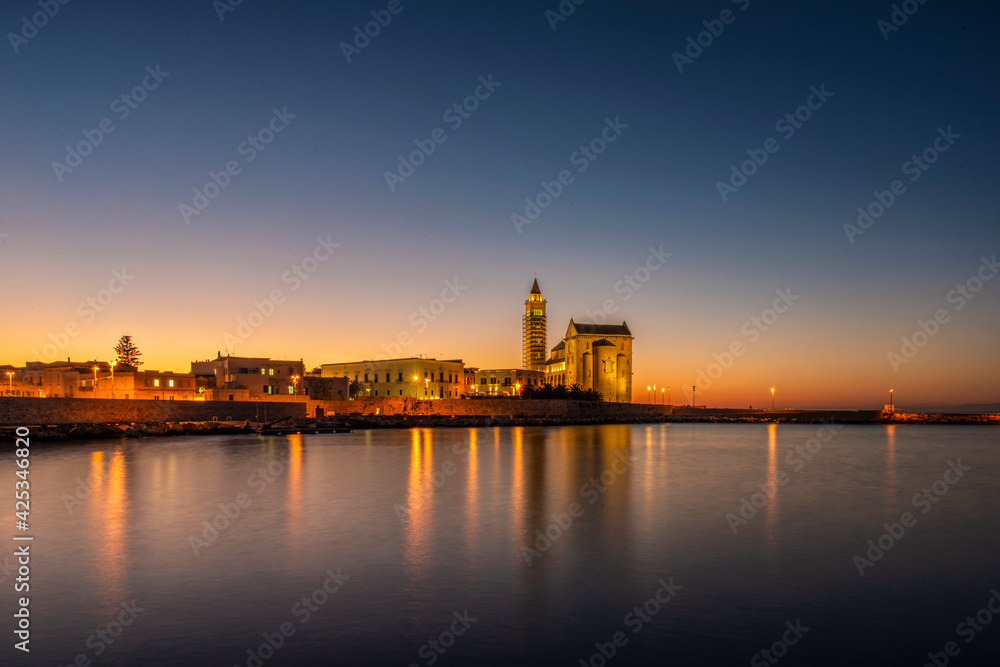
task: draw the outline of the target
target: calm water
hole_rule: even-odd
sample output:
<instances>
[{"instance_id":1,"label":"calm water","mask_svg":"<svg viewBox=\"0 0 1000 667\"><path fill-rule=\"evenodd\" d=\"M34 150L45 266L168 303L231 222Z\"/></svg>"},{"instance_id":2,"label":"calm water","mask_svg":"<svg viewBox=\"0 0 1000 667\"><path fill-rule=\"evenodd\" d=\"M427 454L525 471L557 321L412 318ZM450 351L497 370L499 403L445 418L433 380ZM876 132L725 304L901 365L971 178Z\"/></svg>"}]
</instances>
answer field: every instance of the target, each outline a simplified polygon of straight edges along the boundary
<instances>
[{"instance_id":1,"label":"calm water","mask_svg":"<svg viewBox=\"0 0 1000 667\"><path fill-rule=\"evenodd\" d=\"M677 425L388 431L284 437L253 436L102 441L32 448L31 655L12 649L13 573L2 584L5 622L0 664L70 665L81 653L95 665L558 665L605 664L594 644L616 653L606 664L771 664L759 651L786 665L921 665L952 640L960 651L950 665L1000 663L1000 615L982 611L1000 584L1000 431L988 427L846 426L832 433L810 425ZM914 518L899 539L882 538L891 548L860 575L855 560L907 510ZM16 480L7 443L0 469L0 488L12 489ZM14 535L12 494L5 492L0 535ZM739 520L741 497L763 505ZM979 612L978 630L958 625ZM261 647L266 632L280 648ZM925 488L935 501L913 498Z\"/></svg>"}]
</instances>

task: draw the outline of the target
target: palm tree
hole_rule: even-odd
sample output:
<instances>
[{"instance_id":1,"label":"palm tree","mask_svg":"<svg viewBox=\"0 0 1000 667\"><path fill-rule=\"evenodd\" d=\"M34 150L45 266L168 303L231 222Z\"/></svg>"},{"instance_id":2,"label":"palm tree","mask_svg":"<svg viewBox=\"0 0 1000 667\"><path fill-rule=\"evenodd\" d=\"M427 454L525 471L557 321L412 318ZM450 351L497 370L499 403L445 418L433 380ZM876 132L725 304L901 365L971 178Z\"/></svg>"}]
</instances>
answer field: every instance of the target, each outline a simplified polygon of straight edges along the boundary
<instances>
[{"instance_id":1,"label":"palm tree","mask_svg":"<svg viewBox=\"0 0 1000 667\"><path fill-rule=\"evenodd\" d=\"M352 380L349 385L349 398L353 399L363 392L362 384L357 380Z\"/></svg>"}]
</instances>

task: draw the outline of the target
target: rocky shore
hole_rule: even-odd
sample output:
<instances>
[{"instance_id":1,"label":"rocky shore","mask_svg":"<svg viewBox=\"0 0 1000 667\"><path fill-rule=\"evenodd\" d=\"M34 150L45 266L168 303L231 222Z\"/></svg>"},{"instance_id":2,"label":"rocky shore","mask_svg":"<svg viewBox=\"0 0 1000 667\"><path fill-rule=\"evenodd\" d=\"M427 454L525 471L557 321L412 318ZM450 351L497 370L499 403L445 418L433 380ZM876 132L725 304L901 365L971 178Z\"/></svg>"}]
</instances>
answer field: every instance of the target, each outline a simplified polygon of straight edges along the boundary
<instances>
[{"instance_id":1,"label":"rocky shore","mask_svg":"<svg viewBox=\"0 0 1000 667\"><path fill-rule=\"evenodd\" d=\"M462 415L383 415L361 414L339 415L335 417L285 420L272 426L288 433L307 433L314 431L336 429L474 428L502 426L551 426L646 423L792 423L807 424L830 423L881 424L929 424L1000 425L1000 414L896 414L867 419L839 419L836 412L830 411L821 415L796 413L759 415L735 414L652 416L628 419L601 417L542 417L515 415L474 416ZM252 433L266 425L252 422L188 421L182 422L149 420L141 423L104 423L31 426L31 438L36 441L66 441L96 439L137 439L189 435L218 435ZM0 441L14 440L14 427L2 427L0 431Z\"/></svg>"}]
</instances>

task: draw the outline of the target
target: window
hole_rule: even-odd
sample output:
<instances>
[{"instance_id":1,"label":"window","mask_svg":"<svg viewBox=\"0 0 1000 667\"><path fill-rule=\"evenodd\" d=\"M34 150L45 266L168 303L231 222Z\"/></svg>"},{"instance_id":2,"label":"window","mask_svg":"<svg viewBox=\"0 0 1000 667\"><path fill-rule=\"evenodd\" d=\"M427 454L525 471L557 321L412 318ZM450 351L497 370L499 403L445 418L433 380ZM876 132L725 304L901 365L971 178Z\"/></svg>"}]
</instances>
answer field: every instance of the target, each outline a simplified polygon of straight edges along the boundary
<instances>
[{"instance_id":1,"label":"window","mask_svg":"<svg viewBox=\"0 0 1000 667\"><path fill-rule=\"evenodd\" d=\"M486 383L486 378L481 378L481 385L485 385Z\"/></svg>"},{"instance_id":2,"label":"window","mask_svg":"<svg viewBox=\"0 0 1000 667\"><path fill-rule=\"evenodd\" d=\"M266 373L266 369L262 368L260 370L260 374L263 375L267 374Z\"/></svg>"},{"instance_id":3,"label":"window","mask_svg":"<svg viewBox=\"0 0 1000 667\"><path fill-rule=\"evenodd\" d=\"M274 374L274 370L273 368L269 368L268 370L268 374L273 376Z\"/></svg>"},{"instance_id":4,"label":"window","mask_svg":"<svg viewBox=\"0 0 1000 667\"><path fill-rule=\"evenodd\" d=\"M375 390L374 395L376 396L380 395L379 394L378 390Z\"/></svg>"},{"instance_id":5,"label":"window","mask_svg":"<svg viewBox=\"0 0 1000 667\"><path fill-rule=\"evenodd\" d=\"M171 388L175 386L175 382L173 379L169 379L171 380L168 380L168 386L171 387Z\"/></svg>"},{"instance_id":6,"label":"window","mask_svg":"<svg viewBox=\"0 0 1000 667\"><path fill-rule=\"evenodd\" d=\"M364 382L367 383L369 382L369 375L366 371L364 374Z\"/></svg>"},{"instance_id":7,"label":"window","mask_svg":"<svg viewBox=\"0 0 1000 667\"><path fill-rule=\"evenodd\" d=\"M378 373L375 373L374 376L374 383L378 383Z\"/></svg>"},{"instance_id":8,"label":"window","mask_svg":"<svg viewBox=\"0 0 1000 667\"><path fill-rule=\"evenodd\" d=\"M160 380L158 379L154 379L153 382L153 386L155 387L159 387L160 385Z\"/></svg>"},{"instance_id":9,"label":"window","mask_svg":"<svg viewBox=\"0 0 1000 667\"><path fill-rule=\"evenodd\" d=\"M399 390L399 394L401 397L403 393L402 390Z\"/></svg>"},{"instance_id":10,"label":"window","mask_svg":"<svg viewBox=\"0 0 1000 667\"><path fill-rule=\"evenodd\" d=\"M249 372L248 368L244 367L242 367L238 369L238 373L242 374L246 374Z\"/></svg>"},{"instance_id":11,"label":"window","mask_svg":"<svg viewBox=\"0 0 1000 667\"><path fill-rule=\"evenodd\" d=\"M439 382L443 382L444 380L443 375L443 371L442 371L440 372L439 373Z\"/></svg>"},{"instance_id":12,"label":"window","mask_svg":"<svg viewBox=\"0 0 1000 667\"><path fill-rule=\"evenodd\" d=\"M289 387L288 385L288 393L290 394L294 394L295 392L295 387L294 385L290 385Z\"/></svg>"},{"instance_id":13,"label":"window","mask_svg":"<svg viewBox=\"0 0 1000 667\"><path fill-rule=\"evenodd\" d=\"M403 381L403 377L402 372L399 372L397 382L401 382ZM401 396L401 391L400 394Z\"/></svg>"}]
</instances>

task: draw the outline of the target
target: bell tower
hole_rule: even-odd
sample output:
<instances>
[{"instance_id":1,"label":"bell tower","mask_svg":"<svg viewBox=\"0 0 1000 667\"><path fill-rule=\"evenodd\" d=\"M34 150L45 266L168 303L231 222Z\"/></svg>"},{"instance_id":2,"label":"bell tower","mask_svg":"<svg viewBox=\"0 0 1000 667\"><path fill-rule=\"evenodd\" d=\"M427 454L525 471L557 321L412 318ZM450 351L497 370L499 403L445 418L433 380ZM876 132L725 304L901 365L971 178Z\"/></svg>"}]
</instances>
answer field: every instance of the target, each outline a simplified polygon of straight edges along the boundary
<instances>
[{"instance_id":1,"label":"bell tower","mask_svg":"<svg viewBox=\"0 0 1000 667\"><path fill-rule=\"evenodd\" d=\"M539 288L536 277L530 292L528 299L524 302L525 312L523 319L523 368L527 370L544 371L547 351L546 302Z\"/></svg>"}]
</instances>

